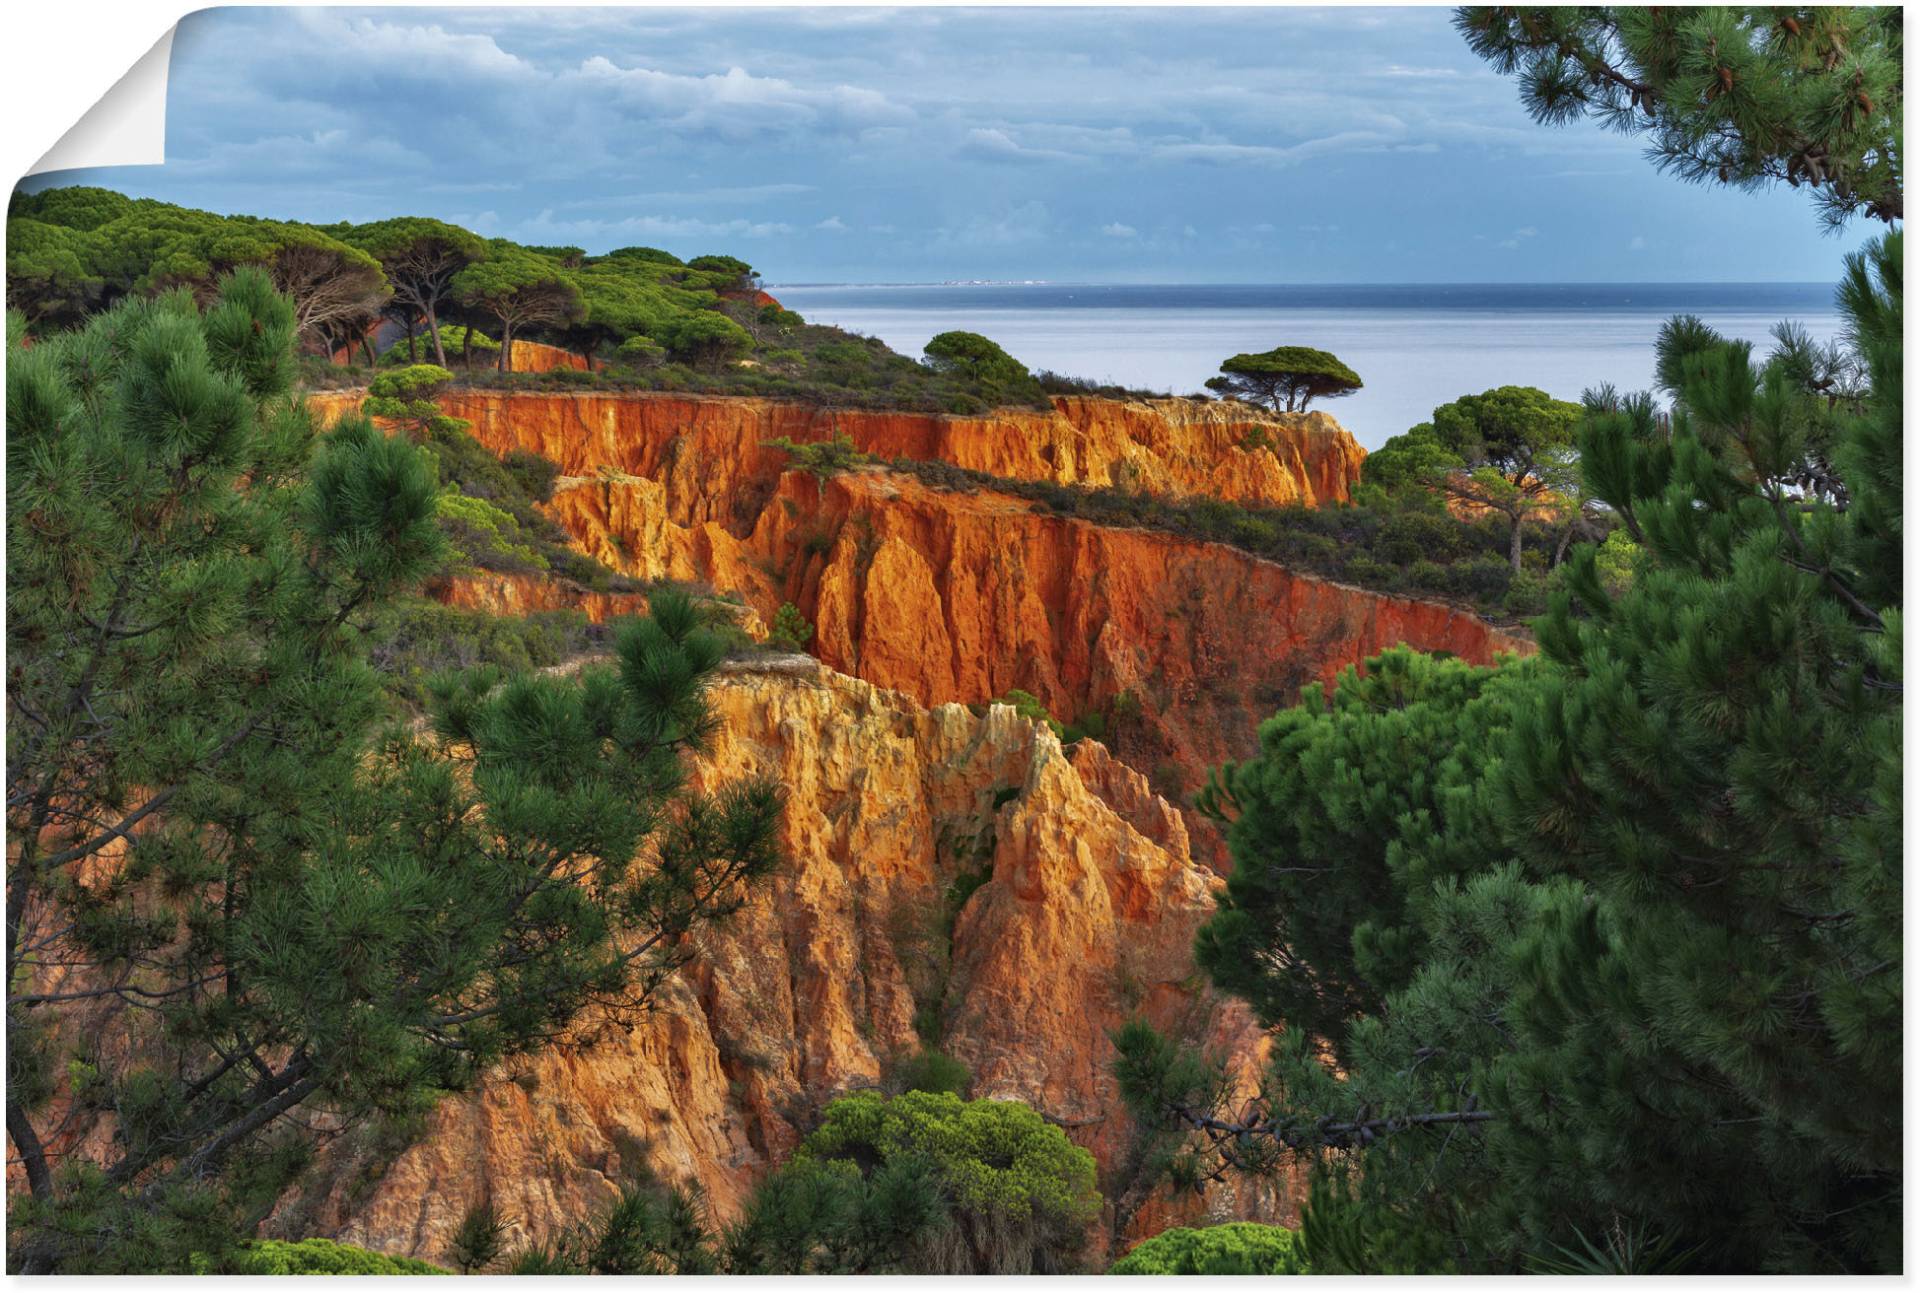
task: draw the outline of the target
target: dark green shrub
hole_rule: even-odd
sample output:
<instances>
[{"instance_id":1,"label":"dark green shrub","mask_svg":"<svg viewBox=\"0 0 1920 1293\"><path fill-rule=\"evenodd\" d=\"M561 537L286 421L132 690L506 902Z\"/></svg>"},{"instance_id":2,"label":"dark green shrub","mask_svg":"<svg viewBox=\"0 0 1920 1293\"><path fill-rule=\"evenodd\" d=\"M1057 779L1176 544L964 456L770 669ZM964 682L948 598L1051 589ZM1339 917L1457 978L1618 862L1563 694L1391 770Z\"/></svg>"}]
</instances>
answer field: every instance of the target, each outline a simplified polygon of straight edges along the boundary
<instances>
[{"instance_id":1,"label":"dark green shrub","mask_svg":"<svg viewBox=\"0 0 1920 1293\"><path fill-rule=\"evenodd\" d=\"M1092 1157L1024 1104L965 1100L951 1093L910 1091L890 1099L865 1091L835 1101L786 1166L763 1183L726 1239L730 1265L738 1273L1059 1273L1079 1268L1100 1203Z\"/></svg>"},{"instance_id":2,"label":"dark green shrub","mask_svg":"<svg viewBox=\"0 0 1920 1293\"><path fill-rule=\"evenodd\" d=\"M507 474L512 477L529 500L538 503L550 502L555 481L560 473L557 465L540 455L526 449L514 448L501 457L501 463Z\"/></svg>"},{"instance_id":3,"label":"dark green shrub","mask_svg":"<svg viewBox=\"0 0 1920 1293\"><path fill-rule=\"evenodd\" d=\"M971 1080L971 1072L967 1065L938 1050L922 1050L901 1064L895 1076L895 1083L901 1090L963 1095Z\"/></svg>"}]
</instances>

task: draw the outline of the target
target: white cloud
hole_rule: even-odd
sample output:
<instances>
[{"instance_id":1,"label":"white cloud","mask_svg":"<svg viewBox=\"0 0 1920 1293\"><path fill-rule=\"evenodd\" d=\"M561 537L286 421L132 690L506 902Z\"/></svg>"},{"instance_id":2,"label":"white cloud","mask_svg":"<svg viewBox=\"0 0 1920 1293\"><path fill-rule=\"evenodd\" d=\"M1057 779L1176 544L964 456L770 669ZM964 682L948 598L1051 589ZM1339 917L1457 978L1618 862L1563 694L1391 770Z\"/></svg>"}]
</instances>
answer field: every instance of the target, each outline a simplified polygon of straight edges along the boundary
<instances>
[{"instance_id":1,"label":"white cloud","mask_svg":"<svg viewBox=\"0 0 1920 1293\"><path fill-rule=\"evenodd\" d=\"M1137 231L1134 227L1118 222L1112 222L1100 227L1099 232L1105 236L1117 239L1131 239L1137 236Z\"/></svg>"},{"instance_id":2,"label":"white cloud","mask_svg":"<svg viewBox=\"0 0 1920 1293\"><path fill-rule=\"evenodd\" d=\"M1647 240L1642 236L1635 235L1630 241L1628 245L1628 250L1636 252L1644 250L1647 246Z\"/></svg>"},{"instance_id":3,"label":"white cloud","mask_svg":"<svg viewBox=\"0 0 1920 1293\"><path fill-rule=\"evenodd\" d=\"M914 113L878 92L844 84L821 89L803 87L782 78L756 76L735 65L722 74L684 75L640 67L623 67L596 53L566 77L607 96L617 106L635 113L648 125L683 132L709 134L736 141L764 135L811 133L857 134L867 128L909 121Z\"/></svg>"},{"instance_id":4,"label":"white cloud","mask_svg":"<svg viewBox=\"0 0 1920 1293\"><path fill-rule=\"evenodd\" d=\"M292 11L295 20L307 26L310 38L324 41L332 61L344 62L361 71L389 72L419 78L442 72L490 79L527 76L536 72L531 65L502 49L489 34L451 32L439 24L410 25L369 17L352 17L336 10L317 8Z\"/></svg>"},{"instance_id":5,"label":"white cloud","mask_svg":"<svg viewBox=\"0 0 1920 1293\"><path fill-rule=\"evenodd\" d=\"M820 231L835 232L846 232L850 228L835 214L817 223L812 228Z\"/></svg>"},{"instance_id":6,"label":"white cloud","mask_svg":"<svg viewBox=\"0 0 1920 1293\"><path fill-rule=\"evenodd\" d=\"M647 205L660 203L681 204L726 203L759 203L817 191L817 185L784 182L755 185L611 194L569 200L557 204L560 209L592 209L601 207Z\"/></svg>"},{"instance_id":7,"label":"white cloud","mask_svg":"<svg viewBox=\"0 0 1920 1293\"><path fill-rule=\"evenodd\" d=\"M793 225L781 222L759 222L742 219L709 221L693 218L652 215L627 217L620 220L556 219L552 209L545 209L532 219L520 222L513 231L520 239L537 243L586 239L602 241L635 237L674 238L761 238L793 232Z\"/></svg>"},{"instance_id":8,"label":"white cloud","mask_svg":"<svg viewBox=\"0 0 1920 1293\"><path fill-rule=\"evenodd\" d=\"M1224 165L1256 165L1291 166L1322 156L1361 152L1378 152L1397 143L1390 137L1374 131L1346 131L1288 146L1251 145L1228 142L1177 141L1157 143L1152 154L1161 160L1194 161Z\"/></svg>"},{"instance_id":9,"label":"white cloud","mask_svg":"<svg viewBox=\"0 0 1920 1293\"><path fill-rule=\"evenodd\" d=\"M1024 146L1005 130L994 127L968 129L957 151L961 155L984 161L1031 163L1040 164L1076 161L1075 155L1064 151Z\"/></svg>"}]
</instances>

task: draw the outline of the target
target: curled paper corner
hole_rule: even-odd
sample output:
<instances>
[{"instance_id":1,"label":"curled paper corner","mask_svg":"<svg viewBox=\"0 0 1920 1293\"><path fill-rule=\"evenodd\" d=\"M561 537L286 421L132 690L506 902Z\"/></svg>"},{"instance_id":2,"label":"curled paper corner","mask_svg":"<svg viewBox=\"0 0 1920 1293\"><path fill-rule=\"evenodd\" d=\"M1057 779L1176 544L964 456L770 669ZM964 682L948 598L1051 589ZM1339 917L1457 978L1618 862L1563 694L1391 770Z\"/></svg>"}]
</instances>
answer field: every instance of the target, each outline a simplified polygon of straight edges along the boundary
<instances>
[{"instance_id":1,"label":"curled paper corner","mask_svg":"<svg viewBox=\"0 0 1920 1293\"><path fill-rule=\"evenodd\" d=\"M170 28L27 172L26 176L79 168L165 164L167 91L172 47L178 25Z\"/></svg>"}]
</instances>

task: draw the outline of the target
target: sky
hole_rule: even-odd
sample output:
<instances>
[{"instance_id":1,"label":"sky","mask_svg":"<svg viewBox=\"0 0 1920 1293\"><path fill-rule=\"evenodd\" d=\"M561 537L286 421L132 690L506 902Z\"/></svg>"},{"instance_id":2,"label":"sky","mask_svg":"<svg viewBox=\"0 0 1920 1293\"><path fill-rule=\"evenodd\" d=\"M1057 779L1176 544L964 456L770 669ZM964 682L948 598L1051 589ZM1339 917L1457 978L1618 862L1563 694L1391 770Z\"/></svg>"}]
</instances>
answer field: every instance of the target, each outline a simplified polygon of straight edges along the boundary
<instances>
[{"instance_id":1,"label":"sky","mask_svg":"<svg viewBox=\"0 0 1920 1293\"><path fill-rule=\"evenodd\" d=\"M1642 141L1591 124L1540 127L1520 107L1516 86L1470 54L1444 8L844 9L299 8L207 9L183 20L172 51L165 165L56 172L22 187L85 182L216 211L325 222L430 214L492 236L601 251L632 244L742 256L772 283L986 280L1169 283L1835 281L1844 257L1877 231L1861 222L1824 236L1809 198L1784 188L1758 194L1684 184L1645 161Z\"/></svg>"}]
</instances>

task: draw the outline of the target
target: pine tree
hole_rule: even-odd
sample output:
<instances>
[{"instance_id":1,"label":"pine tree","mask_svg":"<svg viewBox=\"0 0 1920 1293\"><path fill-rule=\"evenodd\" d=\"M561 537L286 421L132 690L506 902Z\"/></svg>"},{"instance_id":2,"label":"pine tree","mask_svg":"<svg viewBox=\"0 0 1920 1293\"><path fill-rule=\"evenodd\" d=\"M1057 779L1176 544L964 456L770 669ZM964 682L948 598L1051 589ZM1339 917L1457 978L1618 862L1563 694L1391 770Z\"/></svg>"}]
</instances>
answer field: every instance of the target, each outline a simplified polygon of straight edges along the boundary
<instances>
[{"instance_id":1,"label":"pine tree","mask_svg":"<svg viewBox=\"0 0 1920 1293\"><path fill-rule=\"evenodd\" d=\"M1281 711L1261 725L1259 758L1215 770L1196 803L1225 828L1235 861L1218 912L1196 939L1196 959L1219 986L1253 1003L1263 1022L1324 1040L1339 1053L1351 1024L1380 1010L1389 994L1404 986L1424 955L1417 906L1436 881L1479 868L1497 831L1490 795L1475 789L1512 718L1514 699L1535 671L1525 662L1497 672L1396 648L1342 674L1329 698L1314 684L1299 707Z\"/></svg>"},{"instance_id":2,"label":"pine tree","mask_svg":"<svg viewBox=\"0 0 1920 1293\"><path fill-rule=\"evenodd\" d=\"M1898 456L1901 254L1897 232L1851 259L1841 301L1872 383L1867 408L1838 428L1846 474L1837 503L1799 487L1826 411L1777 366L1755 366L1744 345L1709 345L1684 361L1683 401L1665 428L1638 409L1594 418L1581 434L1589 481L1652 558L1621 598L1599 586L1590 550L1571 566L1572 586L1538 628L1557 683L1520 722L1500 781L1515 845L1541 868L1579 876L1600 901L1559 912L1531 947L1514 1018L1533 1063L1513 1078L1504 1097L1544 1157L1554 1141L1617 1154L1607 1187L1623 1208L1665 1204L1665 1219L1724 1260L1806 1268L1897 1269L1899 1262L1901 1104L1900 615ZM1618 1068L1623 1048L1641 1062L1624 1084L1594 1083L1595 1066ZM1710 1196L1698 1183L1717 1166L1731 1195ZM1626 1091L1657 1083L1657 1099L1624 1102Z\"/></svg>"},{"instance_id":3,"label":"pine tree","mask_svg":"<svg viewBox=\"0 0 1920 1293\"><path fill-rule=\"evenodd\" d=\"M1811 188L1830 227L1858 214L1892 223L1903 216L1903 15L1899 7L1474 7L1458 9L1455 23L1473 49L1503 74L1519 74L1523 101L1537 121L1558 125L1589 115L1616 132L1648 134L1650 157L1688 181L1725 183L1751 189L1779 182Z\"/></svg>"},{"instance_id":4,"label":"pine tree","mask_svg":"<svg viewBox=\"0 0 1920 1293\"><path fill-rule=\"evenodd\" d=\"M1829 404L1794 362L1755 363L1748 346L1709 339L1680 348L1676 406L1659 415L1649 397L1596 401L1578 436L1588 487L1617 513L1641 554L1624 590L1603 578L1595 548L1577 547L1539 633L1542 660L1486 673L1377 658L1381 684L1345 676L1333 700L1270 721L1259 758L1222 776L1208 802L1237 809L1228 900L1198 941L1214 980L1286 1025L1260 1099L1230 1106L1216 1066L1180 1054L1140 1025L1119 1033L1121 1088L1135 1110L1197 1136L1181 1174L1199 1184L1227 1169L1266 1171L1306 1154L1321 1177L1302 1232L1314 1270L1687 1269L1713 1271L1892 1271L1901 1267L1900 487L1901 236L1894 233L1853 259L1839 295L1867 387L1856 407ZM1809 452L1825 444L1840 470L1830 489L1807 487ZM1505 708L1490 740L1487 705L1498 694Z\"/></svg>"},{"instance_id":5,"label":"pine tree","mask_svg":"<svg viewBox=\"0 0 1920 1293\"><path fill-rule=\"evenodd\" d=\"M183 1270L194 1252L215 1262L303 1159L314 1123L417 1116L440 1092L470 1086L496 1059L626 1019L684 958L688 930L728 913L775 863L776 790L753 783L698 796L685 790L681 758L711 731L701 687L724 648L684 598L664 598L619 636L616 664L567 679L472 674L440 680L430 728L397 720L357 644L367 619L441 562L432 458L354 418L320 438L289 388L295 316L261 270L229 277L204 315L185 292L120 305L77 332L9 346L8 417L8 1133L31 1195L10 1209L10 1265L23 1270Z\"/></svg>"}]
</instances>

